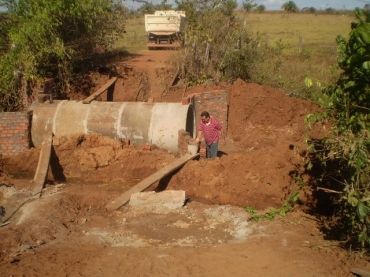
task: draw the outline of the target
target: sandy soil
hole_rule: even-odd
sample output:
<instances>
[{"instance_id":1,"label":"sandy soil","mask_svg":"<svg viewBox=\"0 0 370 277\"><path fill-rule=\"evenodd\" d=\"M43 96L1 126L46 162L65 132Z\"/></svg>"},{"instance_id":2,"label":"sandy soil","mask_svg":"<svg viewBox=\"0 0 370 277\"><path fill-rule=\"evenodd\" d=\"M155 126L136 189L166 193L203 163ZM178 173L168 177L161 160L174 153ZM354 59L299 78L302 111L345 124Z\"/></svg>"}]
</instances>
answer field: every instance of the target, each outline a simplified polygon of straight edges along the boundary
<instances>
[{"instance_id":1,"label":"sandy soil","mask_svg":"<svg viewBox=\"0 0 370 277\"><path fill-rule=\"evenodd\" d=\"M184 190L189 200L183 208L173 209L125 206L114 212L107 212L106 205L140 181L177 159L172 153L155 147L149 151L131 146L126 147L119 141L96 134L56 137L53 141L54 150L47 184L40 197L30 198L35 188L32 180L37 166L40 149L33 148L11 159L2 158L0 165L0 205L6 209L1 222L10 223L0 227L0 276L353 276L349 270L354 267L370 270L369 261L358 253L348 252L340 247L340 242L326 239L312 208L315 202L310 188L302 192L299 205L288 215L270 222L252 222L244 207L250 206L262 211L272 207L279 208L288 196L297 190L294 178L302 168L302 157L293 148L304 149L303 137L307 132L303 122L304 116L317 108L307 101L288 97L276 89L238 81L230 85L169 88L176 72L169 67L168 59L175 51L146 51L122 60L113 65L119 77L113 95L115 101L156 101L179 102L183 95L223 88L229 91L230 100L227 142L220 147L220 157L212 160L192 160L171 175L150 187L149 190ZM97 88L109 79L109 75L96 72L91 74ZM318 138L324 135L326 126L317 126L308 136ZM310 177L302 175L306 181Z\"/></svg>"}]
</instances>

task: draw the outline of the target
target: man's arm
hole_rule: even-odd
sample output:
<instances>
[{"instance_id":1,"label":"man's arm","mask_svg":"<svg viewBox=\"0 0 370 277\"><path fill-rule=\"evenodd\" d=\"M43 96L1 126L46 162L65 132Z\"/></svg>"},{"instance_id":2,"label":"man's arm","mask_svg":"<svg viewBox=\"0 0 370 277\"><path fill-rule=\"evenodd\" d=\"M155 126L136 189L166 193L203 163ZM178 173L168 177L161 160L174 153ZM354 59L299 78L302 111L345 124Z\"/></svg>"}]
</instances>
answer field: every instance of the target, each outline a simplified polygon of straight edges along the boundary
<instances>
[{"instance_id":1,"label":"man's arm","mask_svg":"<svg viewBox=\"0 0 370 277\"><path fill-rule=\"evenodd\" d=\"M203 136L203 131L199 130L198 133L198 137L197 135L196 139L197 144L201 139Z\"/></svg>"}]
</instances>

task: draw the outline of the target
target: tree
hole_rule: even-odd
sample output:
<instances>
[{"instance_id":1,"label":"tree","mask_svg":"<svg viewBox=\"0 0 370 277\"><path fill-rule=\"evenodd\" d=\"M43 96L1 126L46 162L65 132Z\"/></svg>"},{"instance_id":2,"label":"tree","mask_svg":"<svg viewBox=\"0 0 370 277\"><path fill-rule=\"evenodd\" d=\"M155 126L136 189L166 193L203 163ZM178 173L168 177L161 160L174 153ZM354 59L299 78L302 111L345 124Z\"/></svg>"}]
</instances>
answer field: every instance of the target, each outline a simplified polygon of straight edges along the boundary
<instances>
[{"instance_id":1,"label":"tree","mask_svg":"<svg viewBox=\"0 0 370 277\"><path fill-rule=\"evenodd\" d=\"M222 1L222 3L219 9L226 15L232 18L234 18L234 11L237 7L238 5L236 0L225 0L227 1Z\"/></svg>"},{"instance_id":2,"label":"tree","mask_svg":"<svg viewBox=\"0 0 370 277\"><path fill-rule=\"evenodd\" d=\"M301 12L312 13L316 13L316 9L313 7L305 7L301 9Z\"/></svg>"},{"instance_id":3,"label":"tree","mask_svg":"<svg viewBox=\"0 0 370 277\"><path fill-rule=\"evenodd\" d=\"M259 13L263 13L266 9L264 5L259 5L256 7L256 11Z\"/></svg>"},{"instance_id":4,"label":"tree","mask_svg":"<svg viewBox=\"0 0 370 277\"><path fill-rule=\"evenodd\" d=\"M309 10L310 13L316 13L316 9L314 7L310 7Z\"/></svg>"},{"instance_id":5,"label":"tree","mask_svg":"<svg viewBox=\"0 0 370 277\"><path fill-rule=\"evenodd\" d=\"M9 36L9 30L10 26L9 22L8 17L6 14L0 14L0 56L4 55L7 51L8 52L11 46L11 44Z\"/></svg>"},{"instance_id":6,"label":"tree","mask_svg":"<svg viewBox=\"0 0 370 277\"><path fill-rule=\"evenodd\" d=\"M323 97L318 100L323 108L323 112L312 114L307 117L308 122L317 121L321 122L330 121L332 125L330 134L320 141L309 143L310 156L309 167L314 162L318 171L323 173L317 179L321 186L338 193L331 197L334 210L331 226L336 232L347 236L347 242L352 245L358 241L362 247L370 245L370 105L370 55L368 50L370 46L370 12L356 8L355 15L358 21L351 24L351 30L348 41L342 36L337 36L337 41L339 45L338 65L342 72L335 85L323 88Z\"/></svg>"},{"instance_id":7,"label":"tree","mask_svg":"<svg viewBox=\"0 0 370 277\"><path fill-rule=\"evenodd\" d=\"M81 65L82 61L93 57L96 45L107 46L113 34L121 35L124 30L124 17L122 5L114 0L86 0L74 1L56 0L52 1L36 0L5 0L0 2L0 6L5 7L9 11L7 20L9 43L15 47L9 49L7 53L0 58L0 92L0 99L7 99L0 103L1 111L20 108L18 76L12 72L20 72L27 81L34 81L41 80L45 77L51 77L56 78L62 92L67 92L76 66Z\"/></svg>"},{"instance_id":8,"label":"tree","mask_svg":"<svg viewBox=\"0 0 370 277\"><path fill-rule=\"evenodd\" d=\"M298 7L297 6L293 1L289 1L289 2L284 3L281 8L290 13L294 13L299 11Z\"/></svg>"},{"instance_id":9,"label":"tree","mask_svg":"<svg viewBox=\"0 0 370 277\"><path fill-rule=\"evenodd\" d=\"M217 83L223 81L233 81L239 78L245 80L249 78L249 72L253 68L256 57L256 52L260 50L249 36L248 29L243 26L242 22L236 19L234 11L236 5L235 1L206 0L202 1L182 0L181 2L177 2L178 8L186 12L186 29L185 33L186 41L185 46L176 56L176 67L179 68L179 76L190 86L196 85L207 82Z\"/></svg>"},{"instance_id":10,"label":"tree","mask_svg":"<svg viewBox=\"0 0 370 277\"><path fill-rule=\"evenodd\" d=\"M247 13L252 11L255 7L257 7L258 4L253 1L255 0L245 0L247 1L243 2L242 6L245 12L246 11Z\"/></svg>"},{"instance_id":11,"label":"tree","mask_svg":"<svg viewBox=\"0 0 370 277\"><path fill-rule=\"evenodd\" d=\"M326 8L325 11L326 14L334 14L336 10L330 7L328 8Z\"/></svg>"}]
</instances>

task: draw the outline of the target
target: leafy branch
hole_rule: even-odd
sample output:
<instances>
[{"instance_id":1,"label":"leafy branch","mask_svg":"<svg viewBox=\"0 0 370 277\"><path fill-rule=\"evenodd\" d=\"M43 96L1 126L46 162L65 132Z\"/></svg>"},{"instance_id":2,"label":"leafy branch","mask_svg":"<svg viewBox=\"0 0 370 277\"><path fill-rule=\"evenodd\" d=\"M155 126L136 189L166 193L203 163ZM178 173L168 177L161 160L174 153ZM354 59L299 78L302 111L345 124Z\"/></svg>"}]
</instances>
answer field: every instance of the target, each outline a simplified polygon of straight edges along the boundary
<instances>
[{"instance_id":1,"label":"leafy branch","mask_svg":"<svg viewBox=\"0 0 370 277\"><path fill-rule=\"evenodd\" d=\"M335 85L322 87L323 97L317 100L323 110L315 114L311 114L306 117L306 122L309 128L316 122L332 122L332 128L329 135L320 141L307 141L309 153L306 163L308 169L312 168L313 164L322 171L321 175L316 182L321 183L321 187L338 192L338 197L334 198L336 210L333 212L342 217L340 221L332 222L333 226L339 225L351 244L358 242L361 247L370 246L370 86L370 12L356 8L355 15L358 21L351 24L352 29L348 41L339 35L336 40L339 45L338 66L342 71ZM311 85L310 81L306 79L306 85Z\"/></svg>"}]
</instances>

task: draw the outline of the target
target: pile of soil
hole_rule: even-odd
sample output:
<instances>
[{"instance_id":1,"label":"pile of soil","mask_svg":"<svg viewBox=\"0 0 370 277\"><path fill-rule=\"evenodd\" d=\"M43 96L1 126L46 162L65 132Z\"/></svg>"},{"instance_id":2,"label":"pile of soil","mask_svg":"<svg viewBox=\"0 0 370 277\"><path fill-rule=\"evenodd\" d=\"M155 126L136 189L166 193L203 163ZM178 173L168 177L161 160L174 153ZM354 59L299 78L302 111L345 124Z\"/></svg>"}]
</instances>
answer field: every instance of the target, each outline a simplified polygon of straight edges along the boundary
<instances>
[{"instance_id":1,"label":"pile of soil","mask_svg":"<svg viewBox=\"0 0 370 277\"><path fill-rule=\"evenodd\" d=\"M299 207L285 218L268 223L251 223L244 207L265 210L272 207L279 208L291 193L298 189L294 179L304 167L300 151L305 148L304 135L319 138L325 134L325 126L317 126L309 134L304 124L304 117L318 108L312 103L287 96L279 90L238 80L233 85L221 84L217 86L200 86L192 88L168 89L174 73L166 63L173 51L150 51L115 65L124 78L118 80L113 94L115 101L149 101L177 102L185 95L219 89L228 90L230 98L226 145L220 145L220 155L216 159L188 161L183 167L151 186L148 190L184 190L190 201L181 210L161 211L126 206L113 213L108 212L105 206L131 187L178 158L168 151L154 146L150 149L123 145L120 141L97 134L77 135L69 137L54 137L52 159L47 184L39 199L29 198L35 187L31 181L37 167L40 148L30 149L15 157L1 159L1 206L5 207L4 223L7 218L11 223L0 228L1 263L0 276L14 275L41 276L55 273L57 268L61 276L115 276L119 275L142 276L245 276L247 271L249 276L348 276L352 266L367 267L366 260L354 260L352 255L341 249L338 242L326 241L315 218L302 212ZM104 74L94 73L97 86L109 78ZM310 195L301 195L302 204Z\"/></svg>"}]
</instances>

